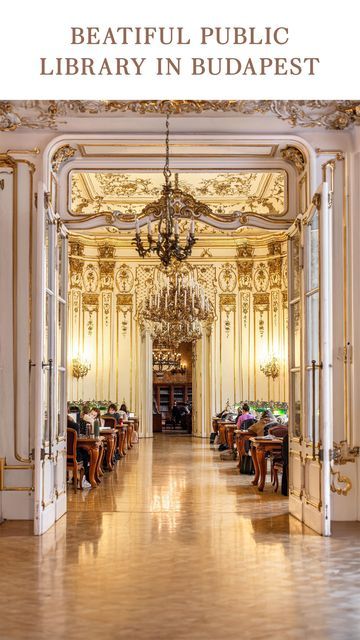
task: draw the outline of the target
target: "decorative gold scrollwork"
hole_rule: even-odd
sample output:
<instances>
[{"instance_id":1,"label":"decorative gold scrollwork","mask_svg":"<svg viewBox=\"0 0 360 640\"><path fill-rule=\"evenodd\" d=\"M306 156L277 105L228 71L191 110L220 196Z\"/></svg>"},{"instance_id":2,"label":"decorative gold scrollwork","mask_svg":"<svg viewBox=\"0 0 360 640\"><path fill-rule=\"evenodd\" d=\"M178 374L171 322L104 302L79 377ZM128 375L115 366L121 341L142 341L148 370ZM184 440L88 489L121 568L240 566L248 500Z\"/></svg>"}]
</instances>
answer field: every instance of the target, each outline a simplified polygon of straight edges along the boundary
<instances>
[{"instance_id":1,"label":"decorative gold scrollwork","mask_svg":"<svg viewBox=\"0 0 360 640\"><path fill-rule=\"evenodd\" d=\"M77 150L68 144L67 144L58 148L54 153L51 159L51 163L52 169L54 173L58 173L59 169L60 169L62 164L71 159L75 154Z\"/></svg>"},{"instance_id":2,"label":"decorative gold scrollwork","mask_svg":"<svg viewBox=\"0 0 360 640\"><path fill-rule=\"evenodd\" d=\"M332 492L338 495L347 496L350 491L352 487L351 479L347 476L341 474L340 471L337 471L331 468L331 472L332 478L330 487ZM341 487L336 484L337 483L343 484L346 486Z\"/></svg>"},{"instance_id":3,"label":"decorative gold scrollwork","mask_svg":"<svg viewBox=\"0 0 360 640\"><path fill-rule=\"evenodd\" d=\"M289 145L280 151L281 155L283 159L293 164L297 172L300 174L303 172L306 166L306 160L304 155L301 150L296 147Z\"/></svg>"}]
</instances>

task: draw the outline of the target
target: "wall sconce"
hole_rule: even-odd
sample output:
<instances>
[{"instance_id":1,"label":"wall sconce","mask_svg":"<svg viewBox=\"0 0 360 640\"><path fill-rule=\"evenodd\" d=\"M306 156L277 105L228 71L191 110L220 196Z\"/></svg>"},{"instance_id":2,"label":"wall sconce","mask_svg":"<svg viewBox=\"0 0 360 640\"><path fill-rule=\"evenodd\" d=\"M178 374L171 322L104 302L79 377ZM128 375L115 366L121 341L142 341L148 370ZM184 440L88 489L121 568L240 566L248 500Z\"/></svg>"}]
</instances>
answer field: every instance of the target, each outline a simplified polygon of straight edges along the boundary
<instances>
[{"instance_id":1,"label":"wall sconce","mask_svg":"<svg viewBox=\"0 0 360 640\"><path fill-rule=\"evenodd\" d=\"M72 372L74 377L78 379L86 376L90 370L91 368L91 363L85 359L81 359L80 356L78 356L72 359Z\"/></svg>"},{"instance_id":2,"label":"wall sconce","mask_svg":"<svg viewBox=\"0 0 360 640\"><path fill-rule=\"evenodd\" d=\"M260 371L262 371L266 376L267 377L271 377L275 380L280 374L280 362L278 358L273 355L266 361L264 361L264 363L260 365Z\"/></svg>"}]
</instances>

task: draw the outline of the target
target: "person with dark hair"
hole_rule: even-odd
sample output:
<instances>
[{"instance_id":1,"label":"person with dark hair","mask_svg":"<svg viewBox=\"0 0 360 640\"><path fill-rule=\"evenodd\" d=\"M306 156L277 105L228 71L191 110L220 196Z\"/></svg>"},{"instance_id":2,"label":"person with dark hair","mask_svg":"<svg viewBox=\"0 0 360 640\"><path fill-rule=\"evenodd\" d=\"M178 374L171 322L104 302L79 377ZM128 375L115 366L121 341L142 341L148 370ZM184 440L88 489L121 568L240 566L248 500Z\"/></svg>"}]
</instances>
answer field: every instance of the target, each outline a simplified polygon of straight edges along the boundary
<instances>
[{"instance_id":1,"label":"person with dark hair","mask_svg":"<svg viewBox=\"0 0 360 640\"><path fill-rule=\"evenodd\" d=\"M128 411L125 403L123 403L120 408L119 415L120 415L120 419L125 420L127 420L128 416Z\"/></svg>"},{"instance_id":2,"label":"person with dark hair","mask_svg":"<svg viewBox=\"0 0 360 640\"><path fill-rule=\"evenodd\" d=\"M107 412L103 417L110 417L115 419L118 425L121 419L120 415L117 409L117 405L113 403L109 404Z\"/></svg>"},{"instance_id":3,"label":"person with dark hair","mask_svg":"<svg viewBox=\"0 0 360 640\"><path fill-rule=\"evenodd\" d=\"M241 413L238 418L237 420L236 427L237 429L241 429L241 426L244 421L254 418L254 417L250 412L250 408L248 404L244 403L242 406Z\"/></svg>"}]
</instances>

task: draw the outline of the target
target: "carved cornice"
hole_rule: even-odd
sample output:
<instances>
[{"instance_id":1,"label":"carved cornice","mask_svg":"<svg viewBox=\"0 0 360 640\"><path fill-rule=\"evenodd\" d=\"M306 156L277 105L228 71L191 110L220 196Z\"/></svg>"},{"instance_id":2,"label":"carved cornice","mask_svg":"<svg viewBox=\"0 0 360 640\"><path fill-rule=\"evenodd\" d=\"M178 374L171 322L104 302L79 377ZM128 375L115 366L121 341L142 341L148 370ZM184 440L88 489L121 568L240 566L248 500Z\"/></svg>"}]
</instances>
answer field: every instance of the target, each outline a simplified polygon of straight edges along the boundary
<instances>
[{"instance_id":1,"label":"carved cornice","mask_svg":"<svg viewBox=\"0 0 360 640\"><path fill-rule=\"evenodd\" d=\"M110 116L128 112L141 115L156 114L163 116L168 113L175 115L192 114L201 114L205 112L233 113L246 116L253 115L271 114L293 126L304 127L319 127L335 130L343 130L360 122L360 102L348 100L339 101L313 100L191 100L143 100L138 101L58 100L26 100L22 101L0 101L0 131L13 131L22 127L34 129L55 129L68 122L63 118L94 116Z\"/></svg>"},{"instance_id":2,"label":"carved cornice","mask_svg":"<svg viewBox=\"0 0 360 640\"><path fill-rule=\"evenodd\" d=\"M280 152L283 159L292 164L295 168L300 175L304 170L306 166L306 159L304 155L301 150L296 147L292 146L288 146L283 149Z\"/></svg>"},{"instance_id":3,"label":"carved cornice","mask_svg":"<svg viewBox=\"0 0 360 640\"><path fill-rule=\"evenodd\" d=\"M254 255L255 250L254 246L248 245L247 243L243 243L236 248L236 254L238 258L252 258Z\"/></svg>"},{"instance_id":4,"label":"carved cornice","mask_svg":"<svg viewBox=\"0 0 360 640\"><path fill-rule=\"evenodd\" d=\"M58 173L59 170L64 163L69 160L75 155L77 150L69 145L67 144L58 148L54 153L51 159L51 166L54 173Z\"/></svg>"},{"instance_id":5,"label":"carved cornice","mask_svg":"<svg viewBox=\"0 0 360 640\"><path fill-rule=\"evenodd\" d=\"M69 242L70 254L72 256L83 256L84 254L84 244L81 242L77 240L71 240L70 238Z\"/></svg>"},{"instance_id":6,"label":"carved cornice","mask_svg":"<svg viewBox=\"0 0 360 640\"><path fill-rule=\"evenodd\" d=\"M98 246L98 254L99 258L108 258L113 259L115 255L115 246L109 245L108 243L104 243L104 244Z\"/></svg>"},{"instance_id":7,"label":"carved cornice","mask_svg":"<svg viewBox=\"0 0 360 640\"><path fill-rule=\"evenodd\" d=\"M274 256L278 255L280 256L282 252L282 247L281 242L277 241L273 241L268 244L268 252L269 256Z\"/></svg>"}]
</instances>

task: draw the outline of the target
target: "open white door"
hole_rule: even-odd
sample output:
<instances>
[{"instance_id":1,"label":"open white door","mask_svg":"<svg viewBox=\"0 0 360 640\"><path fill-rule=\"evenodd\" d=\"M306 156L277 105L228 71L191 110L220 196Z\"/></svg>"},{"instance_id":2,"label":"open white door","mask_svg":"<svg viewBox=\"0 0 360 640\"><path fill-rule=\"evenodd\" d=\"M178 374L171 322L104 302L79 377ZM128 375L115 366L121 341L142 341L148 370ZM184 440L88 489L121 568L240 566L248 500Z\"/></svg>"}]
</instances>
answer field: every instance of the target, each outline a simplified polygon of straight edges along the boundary
<instances>
[{"instance_id":1,"label":"open white door","mask_svg":"<svg viewBox=\"0 0 360 640\"><path fill-rule=\"evenodd\" d=\"M38 535L44 533L66 510L66 420L67 416L66 399L66 357L67 247L66 230L62 227L47 198L42 183L38 190L38 224L36 240L37 270L37 335L36 358L39 365L36 369L35 430L35 508L34 531Z\"/></svg>"},{"instance_id":2,"label":"open white door","mask_svg":"<svg viewBox=\"0 0 360 640\"><path fill-rule=\"evenodd\" d=\"M331 372L332 343L331 328L332 309L331 288L332 279L331 224L331 210L329 206L328 185L324 182L314 198L315 203L304 216L299 216L289 233L289 377L290 385L289 428L289 512L321 535L330 535L330 450L332 441Z\"/></svg>"}]
</instances>

